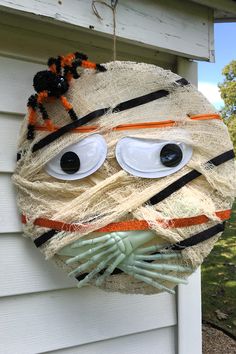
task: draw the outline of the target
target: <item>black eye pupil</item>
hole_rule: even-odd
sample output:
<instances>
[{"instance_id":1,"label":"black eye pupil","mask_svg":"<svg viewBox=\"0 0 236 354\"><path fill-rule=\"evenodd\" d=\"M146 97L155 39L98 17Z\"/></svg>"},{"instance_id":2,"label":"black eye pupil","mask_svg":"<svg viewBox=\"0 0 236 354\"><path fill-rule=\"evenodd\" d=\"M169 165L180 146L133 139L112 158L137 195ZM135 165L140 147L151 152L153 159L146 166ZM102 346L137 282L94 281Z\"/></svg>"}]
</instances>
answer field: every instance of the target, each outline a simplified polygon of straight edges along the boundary
<instances>
[{"instance_id":1,"label":"black eye pupil","mask_svg":"<svg viewBox=\"0 0 236 354\"><path fill-rule=\"evenodd\" d=\"M73 174L77 172L79 170L80 166L80 160L77 154L71 151L68 152L67 152L61 157L60 164L61 168L65 173L69 174Z\"/></svg>"},{"instance_id":2,"label":"black eye pupil","mask_svg":"<svg viewBox=\"0 0 236 354\"><path fill-rule=\"evenodd\" d=\"M181 148L178 145L174 144L166 144L162 149L160 153L160 158L163 165L167 167L174 167L176 166L182 161L183 155Z\"/></svg>"}]
</instances>

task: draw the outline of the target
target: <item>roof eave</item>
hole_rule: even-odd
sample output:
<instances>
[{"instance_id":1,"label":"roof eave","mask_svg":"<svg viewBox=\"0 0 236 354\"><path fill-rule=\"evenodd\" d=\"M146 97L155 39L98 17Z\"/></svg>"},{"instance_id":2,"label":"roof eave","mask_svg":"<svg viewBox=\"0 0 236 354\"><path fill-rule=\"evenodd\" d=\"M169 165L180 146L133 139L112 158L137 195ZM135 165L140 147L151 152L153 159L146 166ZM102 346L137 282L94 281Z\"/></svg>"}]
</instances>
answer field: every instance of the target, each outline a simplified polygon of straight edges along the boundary
<instances>
[{"instance_id":1,"label":"roof eave","mask_svg":"<svg viewBox=\"0 0 236 354\"><path fill-rule=\"evenodd\" d=\"M214 22L220 23L227 22L236 22L236 0L213 0L215 1L209 0L189 0L191 1L208 7L214 9Z\"/></svg>"}]
</instances>

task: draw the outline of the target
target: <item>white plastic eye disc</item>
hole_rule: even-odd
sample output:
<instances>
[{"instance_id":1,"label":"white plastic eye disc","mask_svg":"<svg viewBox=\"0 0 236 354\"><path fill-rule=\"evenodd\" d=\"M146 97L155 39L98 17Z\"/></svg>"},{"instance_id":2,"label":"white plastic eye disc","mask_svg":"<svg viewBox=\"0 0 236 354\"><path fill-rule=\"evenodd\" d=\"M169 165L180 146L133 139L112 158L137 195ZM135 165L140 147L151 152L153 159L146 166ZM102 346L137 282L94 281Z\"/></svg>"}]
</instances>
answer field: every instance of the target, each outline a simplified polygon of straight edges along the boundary
<instances>
[{"instance_id":1,"label":"white plastic eye disc","mask_svg":"<svg viewBox=\"0 0 236 354\"><path fill-rule=\"evenodd\" d=\"M106 142L102 136L98 134L94 134L87 137L75 144L71 145L64 149L56 156L48 162L45 168L47 173L52 176L59 179L66 180L74 180L81 179L90 175L100 168L104 162L107 154L107 146Z\"/></svg>"},{"instance_id":2,"label":"white plastic eye disc","mask_svg":"<svg viewBox=\"0 0 236 354\"><path fill-rule=\"evenodd\" d=\"M175 141L170 141L124 137L118 143L116 147L116 158L121 167L126 171L135 176L146 178L160 178L174 173L182 168L190 159L192 155L192 148L184 143Z\"/></svg>"}]
</instances>

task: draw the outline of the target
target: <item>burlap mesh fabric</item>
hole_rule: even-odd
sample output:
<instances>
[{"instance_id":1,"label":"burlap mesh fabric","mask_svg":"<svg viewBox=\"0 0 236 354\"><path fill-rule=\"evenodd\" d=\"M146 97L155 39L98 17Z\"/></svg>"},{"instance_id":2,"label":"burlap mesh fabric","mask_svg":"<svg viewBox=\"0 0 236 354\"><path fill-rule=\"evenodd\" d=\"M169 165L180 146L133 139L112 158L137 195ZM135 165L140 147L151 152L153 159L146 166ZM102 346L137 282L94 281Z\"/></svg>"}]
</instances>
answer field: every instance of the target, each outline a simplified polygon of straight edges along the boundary
<instances>
[{"instance_id":1,"label":"burlap mesh fabric","mask_svg":"<svg viewBox=\"0 0 236 354\"><path fill-rule=\"evenodd\" d=\"M193 115L216 112L214 108L193 85L182 86L177 84L179 76L156 66L142 63L116 61L105 64L106 72L98 73L93 70L83 70L80 78L71 82L67 96L79 118L99 108L111 107L110 111L93 122L98 128L96 132L103 135L108 145L108 155L102 167L91 175L81 180L69 181L62 181L48 175L44 166L64 148L93 133L67 133L38 152L32 153L32 145L50 133L38 130L34 141L26 140L27 116L22 126L19 141L19 148L22 152L22 158L18 163L13 177L13 181L17 189L18 206L22 214L27 215L27 223L24 227L24 234L34 240L48 230L33 224L35 218L45 218L83 225L89 225L79 232L59 232L40 248L46 259L52 259L68 272L70 268L64 262L65 258L57 254L62 248L83 237L95 237L92 232L112 222L131 219L146 220L156 233L155 243L176 243L207 228L204 224L182 228L166 228L155 220L167 218L178 218L204 214L209 217L208 227L219 221L215 214L217 210L231 209L235 193L235 167L233 159L215 168L204 165L207 160L233 148L227 129L222 120L212 120L192 121L188 118ZM192 159L179 171L163 178L151 179L135 177L122 170L115 158L115 147L118 140L125 136L136 137L148 139L179 140L193 147ZM159 290L152 287L125 274L111 275L102 286L105 290L129 293L155 293ZM202 175L156 205L145 204L151 197L192 169L199 171ZM191 265L194 269L201 264L220 235L219 234L209 240L182 251L182 259L178 262ZM162 89L168 90L170 95L125 111L112 113L112 109L121 102ZM113 131L112 128L120 124L157 121L176 120L175 127L151 129L141 129L129 131ZM61 126L70 123L70 118L58 100L45 105L55 125Z\"/></svg>"}]
</instances>

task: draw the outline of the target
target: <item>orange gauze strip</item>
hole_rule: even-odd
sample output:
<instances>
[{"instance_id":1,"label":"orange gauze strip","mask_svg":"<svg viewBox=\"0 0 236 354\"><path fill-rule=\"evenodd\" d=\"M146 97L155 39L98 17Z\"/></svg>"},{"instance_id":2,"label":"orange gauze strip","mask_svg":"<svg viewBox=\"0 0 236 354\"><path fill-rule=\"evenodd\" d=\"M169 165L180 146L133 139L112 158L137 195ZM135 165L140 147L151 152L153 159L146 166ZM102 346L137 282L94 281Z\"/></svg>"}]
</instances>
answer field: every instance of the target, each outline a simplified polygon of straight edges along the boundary
<instances>
[{"instance_id":1,"label":"orange gauze strip","mask_svg":"<svg viewBox=\"0 0 236 354\"><path fill-rule=\"evenodd\" d=\"M144 220L126 220L128 221L123 221L109 224L95 231L98 232L107 232L130 231L139 231L143 230L150 229L148 222ZM160 219L156 221L164 227L169 228L179 228L192 226L201 224L206 223L210 220L206 215L199 215L195 216L186 218L166 219ZM48 228L56 230L71 232L79 232L83 227L83 231L86 227L86 225L80 226L82 225L65 223L58 221L42 218L38 218L34 221L34 225ZM218 211L214 214L222 220L226 220L230 218L231 210L225 210L223 211ZM27 219L25 215L22 215L22 223L25 224L27 223Z\"/></svg>"},{"instance_id":2,"label":"orange gauze strip","mask_svg":"<svg viewBox=\"0 0 236 354\"><path fill-rule=\"evenodd\" d=\"M164 121L152 122L147 122L131 124L124 124L113 127L111 130L116 131L128 130L149 129L159 128L170 127L186 121L181 121L168 120ZM208 120L217 119L222 120L221 116L218 114L198 114L200 115L196 115L189 117L192 120ZM79 127L72 130L72 132L83 133L92 132L97 130L100 128L97 126L82 126L84 127ZM48 131L48 129L45 125L39 126L41 125L37 125L34 129L41 131ZM52 131L56 131L62 127L54 126L53 130L49 130Z\"/></svg>"}]
</instances>

